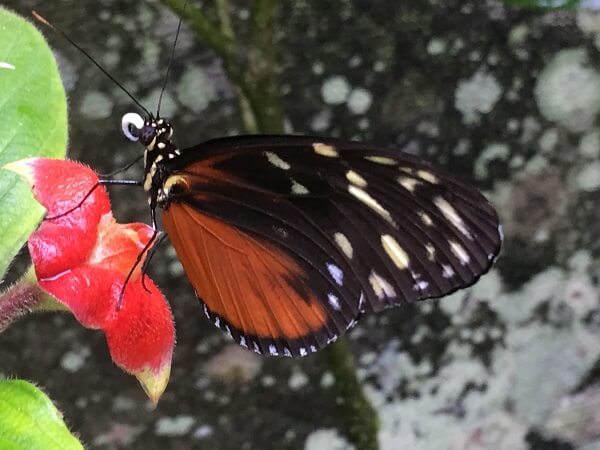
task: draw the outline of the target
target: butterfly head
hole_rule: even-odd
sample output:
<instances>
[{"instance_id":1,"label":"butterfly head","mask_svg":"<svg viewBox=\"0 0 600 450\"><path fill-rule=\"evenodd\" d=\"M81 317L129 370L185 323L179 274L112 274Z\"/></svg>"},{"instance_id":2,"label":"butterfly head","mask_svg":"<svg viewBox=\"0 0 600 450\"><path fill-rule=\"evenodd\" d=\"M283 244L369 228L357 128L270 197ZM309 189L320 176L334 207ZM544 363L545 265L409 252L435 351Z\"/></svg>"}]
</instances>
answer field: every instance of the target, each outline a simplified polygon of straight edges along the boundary
<instances>
[{"instance_id":1,"label":"butterfly head","mask_svg":"<svg viewBox=\"0 0 600 450\"><path fill-rule=\"evenodd\" d=\"M122 130L124 135L131 141L140 141L146 147L147 151L151 152L157 148L160 152L166 148L172 147L171 139L173 134L173 128L167 120L163 118L156 118L152 116L144 118L136 113L126 113L122 119Z\"/></svg>"}]
</instances>

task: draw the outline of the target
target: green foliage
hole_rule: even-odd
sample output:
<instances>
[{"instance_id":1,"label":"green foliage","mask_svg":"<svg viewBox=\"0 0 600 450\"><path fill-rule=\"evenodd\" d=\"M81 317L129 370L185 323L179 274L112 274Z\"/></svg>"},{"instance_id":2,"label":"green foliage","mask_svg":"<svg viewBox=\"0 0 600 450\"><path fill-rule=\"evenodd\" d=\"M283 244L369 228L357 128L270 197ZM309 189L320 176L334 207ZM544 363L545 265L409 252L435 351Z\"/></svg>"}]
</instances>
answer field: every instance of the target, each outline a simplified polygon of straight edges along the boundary
<instances>
[{"instance_id":1,"label":"green foliage","mask_svg":"<svg viewBox=\"0 0 600 450\"><path fill-rule=\"evenodd\" d=\"M0 167L10 162L34 156L61 157L65 155L67 142L67 119L66 98L53 55L43 37L31 23L0 7L0 115L2 122L0 129ZM0 177L0 279L4 275L10 263L43 216L43 208L33 199L30 187L14 173L1 169Z\"/></svg>"},{"instance_id":2,"label":"green foliage","mask_svg":"<svg viewBox=\"0 0 600 450\"><path fill-rule=\"evenodd\" d=\"M54 406L45 394L31 384L20 380L2 380L0 384L0 449L9 450L83 450L83 446L68 430L62 419L62 415Z\"/></svg>"}]
</instances>

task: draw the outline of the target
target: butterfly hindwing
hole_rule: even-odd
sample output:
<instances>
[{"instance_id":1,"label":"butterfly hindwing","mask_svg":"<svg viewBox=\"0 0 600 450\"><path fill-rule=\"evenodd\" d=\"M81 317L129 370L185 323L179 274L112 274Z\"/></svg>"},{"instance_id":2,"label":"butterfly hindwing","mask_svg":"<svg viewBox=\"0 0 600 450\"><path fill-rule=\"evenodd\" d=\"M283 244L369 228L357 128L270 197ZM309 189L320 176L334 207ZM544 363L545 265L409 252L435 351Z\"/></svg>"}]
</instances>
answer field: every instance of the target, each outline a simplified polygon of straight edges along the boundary
<instances>
[{"instance_id":1,"label":"butterfly hindwing","mask_svg":"<svg viewBox=\"0 0 600 450\"><path fill-rule=\"evenodd\" d=\"M379 150L359 144L312 137L256 137L249 136L213 140L182 152L181 156L165 164L170 176L167 180L170 202L164 213L165 227L193 285L205 302L210 317L228 329L238 343L256 345L255 350L266 353L301 355L320 348L341 334L355 322L361 312L378 311L390 306L444 295L474 283L491 265L500 248L501 238L497 216L493 208L477 190L414 156L391 150ZM305 320L296 316L309 315Z\"/></svg>"}]
</instances>

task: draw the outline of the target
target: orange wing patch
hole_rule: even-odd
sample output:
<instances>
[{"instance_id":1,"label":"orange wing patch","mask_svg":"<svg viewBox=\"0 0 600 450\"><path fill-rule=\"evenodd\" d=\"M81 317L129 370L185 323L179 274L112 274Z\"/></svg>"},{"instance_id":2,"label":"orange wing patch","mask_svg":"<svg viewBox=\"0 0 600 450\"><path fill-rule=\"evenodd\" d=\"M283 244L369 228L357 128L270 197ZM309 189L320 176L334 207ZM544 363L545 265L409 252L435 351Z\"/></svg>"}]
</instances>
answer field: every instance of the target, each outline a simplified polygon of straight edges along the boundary
<instances>
[{"instance_id":1,"label":"orange wing patch","mask_svg":"<svg viewBox=\"0 0 600 450\"><path fill-rule=\"evenodd\" d=\"M271 244L249 235L219 220L203 215L192 207L182 203L173 203L163 212L163 224L192 285L215 318L215 324L229 331L238 342L255 350L273 354L286 354L297 345L301 355L308 348L323 346L316 335L327 327L328 317L327 311L306 284L302 270L294 260ZM304 296L299 293L298 282L303 288ZM224 325L230 325L235 330L229 330Z\"/></svg>"}]
</instances>

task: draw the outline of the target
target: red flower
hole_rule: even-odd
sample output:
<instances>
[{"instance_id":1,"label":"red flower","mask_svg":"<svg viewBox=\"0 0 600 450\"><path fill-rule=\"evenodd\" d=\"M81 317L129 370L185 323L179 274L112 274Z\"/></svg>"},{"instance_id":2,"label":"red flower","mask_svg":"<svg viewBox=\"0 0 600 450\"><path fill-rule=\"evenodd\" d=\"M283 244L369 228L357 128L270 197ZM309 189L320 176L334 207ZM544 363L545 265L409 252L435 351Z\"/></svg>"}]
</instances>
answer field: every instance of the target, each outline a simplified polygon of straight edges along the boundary
<instances>
[{"instance_id":1,"label":"red flower","mask_svg":"<svg viewBox=\"0 0 600 450\"><path fill-rule=\"evenodd\" d=\"M120 310L117 305L127 275L153 234L152 228L142 223L118 224L113 218L107 193L103 186L96 186L99 178L90 168L71 161L35 158L8 164L7 168L20 174L30 183L35 197L47 210L46 218L36 232L29 237L28 246L40 287L72 312L79 322L86 327L104 330L113 361L124 370L136 376L152 401L156 403L166 387L169 377L174 340L174 328L172 315L165 298L151 280L146 278L145 284L149 292L142 286L141 264L137 268L125 287Z\"/></svg>"}]
</instances>

